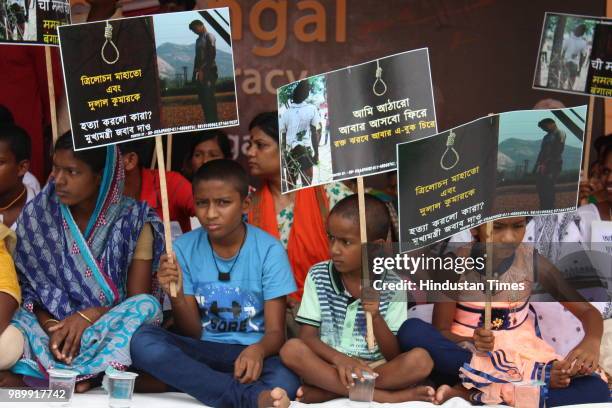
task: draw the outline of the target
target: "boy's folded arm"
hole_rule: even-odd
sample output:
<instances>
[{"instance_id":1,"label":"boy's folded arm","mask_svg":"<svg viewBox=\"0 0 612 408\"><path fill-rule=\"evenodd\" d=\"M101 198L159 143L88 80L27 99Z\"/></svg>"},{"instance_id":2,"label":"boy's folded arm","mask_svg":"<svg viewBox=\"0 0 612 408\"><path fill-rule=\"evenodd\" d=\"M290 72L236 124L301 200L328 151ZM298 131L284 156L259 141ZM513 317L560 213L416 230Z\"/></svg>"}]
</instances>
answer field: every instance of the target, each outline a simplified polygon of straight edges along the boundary
<instances>
[{"instance_id":1,"label":"boy's folded arm","mask_svg":"<svg viewBox=\"0 0 612 408\"><path fill-rule=\"evenodd\" d=\"M398 339L389 328L385 320L381 315L377 315L373 321L373 327L374 335L380 351L384 358L388 361L390 361L399 355L401 351Z\"/></svg>"},{"instance_id":2,"label":"boy's folded arm","mask_svg":"<svg viewBox=\"0 0 612 408\"><path fill-rule=\"evenodd\" d=\"M175 323L179 332L183 335L194 338L200 339L202 334L202 328L198 306L194 296L190 295L180 294L174 298L171 298L172 311Z\"/></svg>"},{"instance_id":3,"label":"boy's folded arm","mask_svg":"<svg viewBox=\"0 0 612 408\"><path fill-rule=\"evenodd\" d=\"M319 328L308 324L302 324L300 329L299 338L318 356L330 364L335 365L338 358L344 357L344 354L341 353L320 340L319 332Z\"/></svg>"},{"instance_id":4,"label":"boy's folded arm","mask_svg":"<svg viewBox=\"0 0 612 408\"><path fill-rule=\"evenodd\" d=\"M286 305L286 295L272 299L266 300L264 303L264 309L265 331L263 338L257 343L262 349L264 358L278 354L285 341L285 327Z\"/></svg>"}]
</instances>

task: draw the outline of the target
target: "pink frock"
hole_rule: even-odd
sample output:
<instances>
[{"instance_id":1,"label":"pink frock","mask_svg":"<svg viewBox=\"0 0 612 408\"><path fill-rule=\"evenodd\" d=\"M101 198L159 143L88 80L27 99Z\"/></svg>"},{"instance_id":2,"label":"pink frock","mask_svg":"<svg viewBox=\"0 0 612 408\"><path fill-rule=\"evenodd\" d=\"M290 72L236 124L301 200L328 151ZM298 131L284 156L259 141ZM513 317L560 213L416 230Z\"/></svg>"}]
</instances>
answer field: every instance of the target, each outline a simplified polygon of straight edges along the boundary
<instances>
[{"instance_id":1,"label":"pink frock","mask_svg":"<svg viewBox=\"0 0 612 408\"><path fill-rule=\"evenodd\" d=\"M469 389L476 388L483 393L477 396L481 403L491 404L505 403L511 405L515 404L514 385L521 382L541 381L549 385L550 371L554 360L562 359L549 344L539 337L533 317L529 313L529 302L524 300L514 301L495 301L502 297L497 295L492 303L491 325L495 338L495 348L492 352L482 353L475 351L469 364L459 370L464 386ZM475 328L481 326L480 321L484 313L484 302L458 302L451 332L461 336L472 337ZM530 282L526 290L530 290L533 273L533 250L522 245L517 248L513 263L500 280L509 282L513 276L529 277ZM535 388L530 395L525 395L530 401L529 406L537 406L540 398ZM540 394L546 393L546 388L542 386ZM519 298L527 299L527 294Z\"/></svg>"}]
</instances>

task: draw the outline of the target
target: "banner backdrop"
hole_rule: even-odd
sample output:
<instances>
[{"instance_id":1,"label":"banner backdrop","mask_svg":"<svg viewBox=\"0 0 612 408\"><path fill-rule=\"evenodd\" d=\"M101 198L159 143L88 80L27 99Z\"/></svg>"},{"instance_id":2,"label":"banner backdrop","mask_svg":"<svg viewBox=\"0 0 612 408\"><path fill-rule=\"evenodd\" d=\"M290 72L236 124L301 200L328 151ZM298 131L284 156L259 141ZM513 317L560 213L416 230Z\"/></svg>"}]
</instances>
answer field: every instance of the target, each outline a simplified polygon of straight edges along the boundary
<instances>
[{"instance_id":1,"label":"banner backdrop","mask_svg":"<svg viewBox=\"0 0 612 408\"><path fill-rule=\"evenodd\" d=\"M543 17L546 11L592 15L605 15L605 0L578 2L571 0L514 1L496 0L384 0L384 7L379 0L348 1L344 0L198 0L198 8L229 6L232 19L238 96L242 126L227 129L233 144L235 156L245 162L249 122L258 112L277 109L276 88L303 78L412 49L428 47L434 88L438 129L447 129L491 113L532 108L539 102L555 98L566 106L576 106L587 102L583 96L555 93L533 89L534 59L538 52ZM188 136L174 137L173 164L179 170L190 143ZM601 115L596 113L593 131L595 135L602 131Z\"/></svg>"}]
</instances>

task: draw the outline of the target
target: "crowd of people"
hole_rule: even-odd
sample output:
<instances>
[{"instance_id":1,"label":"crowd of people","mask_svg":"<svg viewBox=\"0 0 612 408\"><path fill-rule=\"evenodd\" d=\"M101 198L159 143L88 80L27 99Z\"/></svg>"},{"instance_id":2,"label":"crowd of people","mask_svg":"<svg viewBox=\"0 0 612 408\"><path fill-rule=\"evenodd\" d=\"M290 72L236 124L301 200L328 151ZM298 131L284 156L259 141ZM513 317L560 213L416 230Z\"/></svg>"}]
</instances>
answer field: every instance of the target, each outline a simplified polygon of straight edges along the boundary
<instances>
[{"instance_id":1,"label":"crowd of people","mask_svg":"<svg viewBox=\"0 0 612 408\"><path fill-rule=\"evenodd\" d=\"M265 111L251 120L247 171L233 157L227 136L220 130L196 132L183 163L183 173L167 172L170 218L181 227L171 255L165 253L159 174L147 166L153 150L146 140L75 152L69 132L54 142L52 174L41 189L28 177L32 145L27 132L13 123L8 110L3 108L0 138L0 387L45 387L49 368L67 368L78 371L77 393L97 387L108 368L138 371L137 392L181 391L210 406L286 406L295 399L309 404L347 396L351 387L368 373L377 376L374 399L380 402L425 401L440 404L456 395L474 403L514 403L512 375L543 380L547 406L609 401L610 392L599 360L606 316L575 292L570 293L581 302L560 301L582 323L584 338L564 357L542 339L531 318L529 300L494 303L496 313L507 323L490 330L483 328L483 302L448 302L435 304L431 323L408 317L409 295L382 291L378 297L363 297L358 201L349 182L328 184L281 195L278 113ZM590 178L581 184L582 205L576 213L532 218L518 217L495 221L491 240L511 247L494 255L493 267L500 275L539 270L540 282L548 283L556 245L572 240L588 246L592 221L612 219L612 137L601 137L594 145L597 155ZM384 244L396 237L394 187L365 197L368 243ZM375 349L366 343L366 313L371 314ZM463 237L463 241L485 241L483 225ZM170 286L176 285L177 295L172 297ZM391 270L387 279L399 279ZM549 284L552 296L559 291Z\"/></svg>"},{"instance_id":2,"label":"crowd of people","mask_svg":"<svg viewBox=\"0 0 612 408\"><path fill-rule=\"evenodd\" d=\"M553 265L564 255L564 244L573 243L590 248L593 222L612 221L612 136L598 137L593 146L596 156L580 187L578 212L536 217L515 217L495 221L490 238L482 225L450 239L465 244L454 257L485 241L505 245L509 250L495 252L492 263L498 276L533 275L558 301L556 314L565 309L577 318L584 336L563 355L543 339L535 305L526 297L492 304L499 326L484 328L484 302L441 302L434 304L431 322L410 317L411 294L400 291L365 295L358 203L354 179L283 193L283 183L309 185L318 162L319 118L315 108L305 102L309 92L302 86L297 89L290 114L301 120L297 128L279 120L277 112L263 112L250 120L246 167L235 161L229 138L221 129L189 133L190 146L179 172L166 172L174 251L167 255L162 212L162 195L158 170L150 168L154 143L146 140L75 152L68 128L58 58L53 58L60 134L48 156L51 139L42 129L50 123L42 48L3 46L0 62L3 71L0 116L0 388L46 388L51 367L78 371L76 391L82 393L97 387L109 369L137 371L136 392L184 392L211 407L287 407L292 399L311 404L344 397L368 374L376 377L373 400L383 403L422 401L440 404L456 396L475 404L516 404L515 381L542 380L541 394L530 396L552 406L611 401L607 374L612 374L612 303L593 305L570 287L560 294ZM382 245L398 241L397 173L386 174L387 187L364 195L368 243ZM563 48L564 84L572 89L584 60L583 27L578 27ZM539 156L536 169L542 207L553 208L557 162L545 163ZM90 0L86 14L73 13L73 22L108 20L124 15L116 0ZM194 0L160 0L160 13L194 9ZM217 116L210 102L212 84L200 84L197 92L207 118ZM542 148L559 155L563 143L548 123L539 124L551 135ZM285 181L282 176L281 157L295 164ZM367 314L371 317L375 347L367 345ZM389 269L384 278L391 282L402 278ZM199 24L191 29L203 36Z\"/></svg>"}]
</instances>

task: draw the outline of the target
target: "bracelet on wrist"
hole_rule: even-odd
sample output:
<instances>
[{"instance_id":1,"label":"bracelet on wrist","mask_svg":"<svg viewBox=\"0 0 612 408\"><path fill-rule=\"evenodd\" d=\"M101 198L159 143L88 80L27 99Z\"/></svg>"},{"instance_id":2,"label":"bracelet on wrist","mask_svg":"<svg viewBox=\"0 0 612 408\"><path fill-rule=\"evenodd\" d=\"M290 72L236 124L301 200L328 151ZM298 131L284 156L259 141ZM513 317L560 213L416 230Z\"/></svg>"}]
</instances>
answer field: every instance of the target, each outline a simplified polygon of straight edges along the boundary
<instances>
[{"instance_id":1,"label":"bracelet on wrist","mask_svg":"<svg viewBox=\"0 0 612 408\"><path fill-rule=\"evenodd\" d=\"M83 313L79 311L76 312L76 313L92 325L93 325L94 322L88 317Z\"/></svg>"},{"instance_id":2,"label":"bracelet on wrist","mask_svg":"<svg viewBox=\"0 0 612 408\"><path fill-rule=\"evenodd\" d=\"M49 318L43 322L42 327L44 327L49 323L59 324L60 323L59 320L51 318Z\"/></svg>"}]
</instances>

